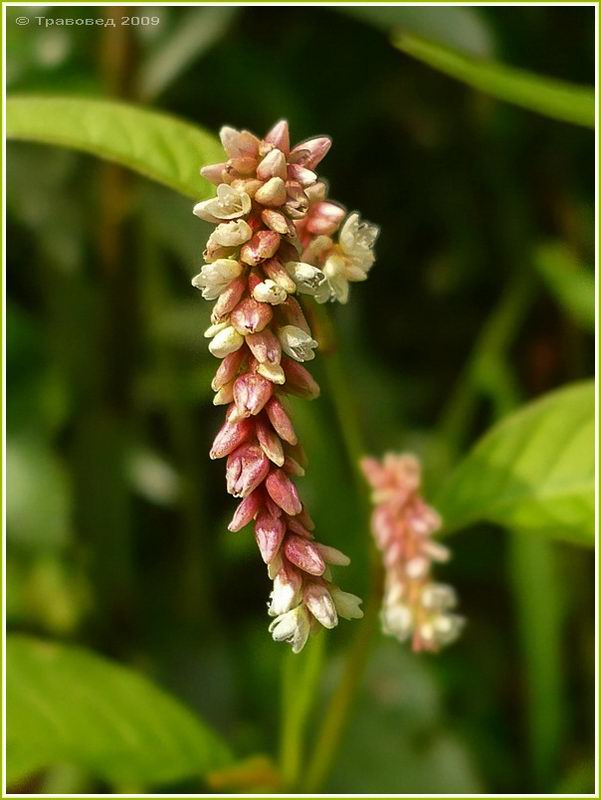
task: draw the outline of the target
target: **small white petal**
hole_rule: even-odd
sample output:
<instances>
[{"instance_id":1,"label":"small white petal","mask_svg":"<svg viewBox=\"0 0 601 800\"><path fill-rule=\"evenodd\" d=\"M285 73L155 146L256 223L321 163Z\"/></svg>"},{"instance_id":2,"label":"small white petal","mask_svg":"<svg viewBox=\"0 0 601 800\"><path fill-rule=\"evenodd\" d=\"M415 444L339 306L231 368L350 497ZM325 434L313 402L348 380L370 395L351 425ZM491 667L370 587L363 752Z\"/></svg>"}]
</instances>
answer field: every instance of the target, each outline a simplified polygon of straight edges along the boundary
<instances>
[{"instance_id":1,"label":"small white petal","mask_svg":"<svg viewBox=\"0 0 601 800\"><path fill-rule=\"evenodd\" d=\"M288 262L284 265L288 273L294 281L299 292L305 294L314 295L318 293L320 288L326 280L326 276L322 270L310 264L303 262Z\"/></svg>"},{"instance_id":2,"label":"small white petal","mask_svg":"<svg viewBox=\"0 0 601 800\"><path fill-rule=\"evenodd\" d=\"M259 364L256 371L271 382L282 386L286 380L283 368L278 364L271 364L266 363L262 364Z\"/></svg>"},{"instance_id":3,"label":"small white petal","mask_svg":"<svg viewBox=\"0 0 601 800\"><path fill-rule=\"evenodd\" d=\"M292 645L292 650L295 654L300 652L306 643L310 633L310 620L308 612L304 605L300 605L295 608L282 615L277 617L269 626L269 631L275 641L284 641Z\"/></svg>"},{"instance_id":4,"label":"small white petal","mask_svg":"<svg viewBox=\"0 0 601 800\"><path fill-rule=\"evenodd\" d=\"M236 331L233 327L228 325L217 333L210 342L209 347L209 351L215 356L219 358L223 358L227 355L238 350L244 342L244 337Z\"/></svg>"},{"instance_id":5,"label":"small white petal","mask_svg":"<svg viewBox=\"0 0 601 800\"><path fill-rule=\"evenodd\" d=\"M308 609L321 625L328 629L333 629L338 623L338 618L336 608L332 596L324 586L314 584L310 584L303 594L304 601Z\"/></svg>"},{"instance_id":6,"label":"small white petal","mask_svg":"<svg viewBox=\"0 0 601 800\"><path fill-rule=\"evenodd\" d=\"M363 617L363 612L360 607L362 600L355 595L341 590L337 587L331 587L330 592L336 608L338 615L346 620L359 619Z\"/></svg>"},{"instance_id":7,"label":"small white petal","mask_svg":"<svg viewBox=\"0 0 601 800\"><path fill-rule=\"evenodd\" d=\"M274 305L278 305L284 302L287 298L287 293L285 289L277 284L272 279L267 279L253 288L252 297L259 302L265 302Z\"/></svg>"},{"instance_id":8,"label":"small white petal","mask_svg":"<svg viewBox=\"0 0 601 800\"><path fill-rule=\"evenodd\" d=\"M330 564L337 566L348 566L351 562L350 558L338 549L318 543L316 546L325 561Z\"/></svg>"},{"instance_id":9,"label":"small white petal","mask_svg":"<svg viewBox=\"0 0 601 800\"><path fill-rule=\"evenodd\" d=\"M236 247L243 244L252 237L252 231L249 225L243 220L235 220L225 223L219 224L209 238L208 246L215 245L225 247Z\"/></svg>"},{"instance_id":10,"label":"small white petal","mask_svg":"<svg viewBox=\"0 0 601 800\"><path fill-rule=\"evenodd\" d=\"M300 362L312 360L315 356L314 350L318 345L317 341L303 330L293 325L287 325L278 329L277 334L283 349L286 354Z\"/></svg>"}]
</instances>

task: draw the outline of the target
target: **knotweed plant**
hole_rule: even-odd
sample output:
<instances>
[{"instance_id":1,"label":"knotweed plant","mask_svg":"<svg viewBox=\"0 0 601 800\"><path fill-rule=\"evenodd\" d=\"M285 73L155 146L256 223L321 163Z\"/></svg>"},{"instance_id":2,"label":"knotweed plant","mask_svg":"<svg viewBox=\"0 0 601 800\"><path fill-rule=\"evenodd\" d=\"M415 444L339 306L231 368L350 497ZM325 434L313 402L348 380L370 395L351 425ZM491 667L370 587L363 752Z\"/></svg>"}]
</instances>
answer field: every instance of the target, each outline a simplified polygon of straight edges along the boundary
<instances>
[{"instance_id":1,"label":"knotweed plant","mask_svg":"<svg viewBox=\"0 0 601 800\"><path fill-rule=\"evenodd\" d=\"M455 592L449 585L434 582L431 572L434 563L447 561L450 556L449 549L432 538L442 523L436 511L425 502L421 494L421 467L417 458L409 454L387 453L381 461L371 458L364 458L360 465L372 489L373 510L371 524L376 545L382 553L385 572L385 585L381 616L383 631L402 641L411 640L413 651L435 651L455 640L464 624L463 618L452 612L457 601Z\"/></svg>"},{"instance_id":2,"label":"knotweed plant","mask_svg":"<svg viewBox=\"0 0 601 800\"><path fill-rule=\"evenodd\" d=\"M314 359L317 344L299 301L299 295L313 296L319 304L332 300L347 302L350 282L365 280L374 260L373 247L378 229L327 198L327 187L314 170L331 147L331 139L321 135L290 148L288 124L281 120L261 140L251 133L224 127L219 134L228 160L202 168L201 175L218 186L216 197L196 204L194 214L216 226L207 242L202 269L192 282L206 300L215 300L207 335L211 354L222 360L212 383L215 405L227 405L225 419L210 452L211 459L226 458L227 491L240 500L228 528L235 533L252 522L257 545L273 584L269 606L272 639L290 643L295 654L302 650L310 634L320 626L333 629L341 618L361 618L360 598L341 590L334 581L329 567L349 564L346 554L316 541L313 522L300 498L294 479L304 473L305 458L285 404L285 394L311 399L319 396L319 387L302 363Z\"/></svg>"}]
</instances>

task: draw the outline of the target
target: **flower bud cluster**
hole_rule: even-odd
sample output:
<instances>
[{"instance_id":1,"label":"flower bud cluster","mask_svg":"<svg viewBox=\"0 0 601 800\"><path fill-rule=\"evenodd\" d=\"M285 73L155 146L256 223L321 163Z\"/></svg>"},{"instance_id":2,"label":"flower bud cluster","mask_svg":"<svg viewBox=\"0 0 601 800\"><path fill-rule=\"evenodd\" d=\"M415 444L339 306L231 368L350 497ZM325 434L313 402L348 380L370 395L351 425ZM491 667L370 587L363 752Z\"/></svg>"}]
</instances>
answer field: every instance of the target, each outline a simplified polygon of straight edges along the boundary
<instances>
[{"instance_id":1,"label":"flower bud cluster","mask_svg":"<svg viewBox=\"0 0 601 800\"><path fill-rule=\"evenodd\" d=\"M216 436L210 454L212 459L226 458L227 491L241 500L228 527L235 532L253 522L255 539L273 584L268 611L274 619L269 628L274 640L287 642L299 653L314 629L336 627L339 618L361 618L360 599L341 590L332 580L330 565L345 566L350 561L342 552L316 542L313 523L298 494L294 478L304 474L305 458L282 398L288 393L311 399L319 396L319 387L302 363L314 359L317 345L296 295L312 295L320 302L348 297L348 281L363 280L374 259L372 249L378 230L352 214L343 225L337 244L332 238L345 218L344 208L326 199L326 186L313 171L330 148L330 138L316 137L291 148L287 122L277 123L262 140L247 131L222 128L220 135L228 161L202 168L201 175L218 186L216 197L196 204L194 214L216 225L207 242L204 266L192 282L206 300L215 300L207 335L210 352L222 361L212 382L215 404L227 406L224 424ZM320 239L319 255L309 250ZM332 259L338 259L341 266L334 269Z\"/></svg>"},{"instance_id":2,"label":"flower bud cluster","mask_svg":"<svg viewBox=\"0 0 601 800\"><path fill-rule=\"evenodd\" d=\"M361 463L362 470L372 489L372 499L375 507L372 514L372 532L377 546L382 553L386 576L384 596L381 614L383 631L402 641L411 640L414 651L436 651L455 640L464 626L464 619L451 611L457 604L456 594L450 586L434 582L431 576L433 562L446 562L450 556L449 549L432 539L432 535L441 527L441 520L436 511L425 503L421 495L421 469L419 461L413 455L388 453L381 461L371 458L364 458Z\"/></svg>"}]
</instances>

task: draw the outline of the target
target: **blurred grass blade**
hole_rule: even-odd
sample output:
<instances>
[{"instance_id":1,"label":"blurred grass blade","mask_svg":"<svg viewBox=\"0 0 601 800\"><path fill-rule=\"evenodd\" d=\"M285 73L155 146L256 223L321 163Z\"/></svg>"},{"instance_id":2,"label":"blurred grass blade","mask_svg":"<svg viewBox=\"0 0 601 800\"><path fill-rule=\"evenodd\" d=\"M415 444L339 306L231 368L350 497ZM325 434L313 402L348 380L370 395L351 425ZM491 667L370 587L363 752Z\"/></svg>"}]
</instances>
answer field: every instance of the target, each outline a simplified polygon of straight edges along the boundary
<instances>
[{"instance_id":1,"label":"blurred grass blade","mask_svg":"<svg viewBox=\"0 0 601 800\"><path fill-rule=\"evenodd\" d=\"M228 764L230 759L226 746L204 723L177 701L139 674L79 647L51 643L25 636L13 635L7 641L7 777L10 784L39 769L56 764L67 764L83 768L115 785L153 786L205 774Z\"/></svg>"},{"instance_id":2,"label":"blurred grass blade","mask_svg":"<svg viewBox=\"0 0 601 800\"><path fill-rule=\"evenodd\" d=\"M535 251L534 260L535 265L550 291L557 301L575 322L587 330L594 332L595 326L595 274L578 263L568 248L560 243L552 242L541 246Z\"/></svg>"},{"instance_id":3,"label":"blurred grass blade","mask_svg":"<svg viewBox=\"0 0 601 800\"><path fill-rule=\"evenodd\" d=\"M490 57L495 53L490 28L477 9L455 6L441 6L426 9L422 7L401 5L395 6L360 5L355 4L346 6L335 6L337 10L391 34L398 28L426 38L431 41L451 47L477 57Z\"/></svg>"},{"instance_id":4,"label":"blurred grass blade","mask_svg":"<svg viewBox=\"0 0 601 800\"><path fill-rule=\"evenodd\" d=\"M85 152L122 165L183 194L199 199L210 197L214 194L213 186L199 176L200 165L223 159L223 152L217 139L204 130L171 116L131 105L112 101L59 97L15 96L7 100L6 117L6 138L61 146Z\"/></svg>"},{"instance_id":5,"label":"blurred grass blade","mask_svg":"<svg viewBox=\"0 0 601 800\"><path fill-rule=\"evenodd\" d=\"M523 706L526 714L527 733L530 744L531 759L536 785L540 790L551 791L558 771L563 724L565 717L562 693L563 679L561 660L562 584L555 572L555 543L536 537L524 536L518 530L510 535L509 556L509 574L512 580L516 622L523 658L526 701Z\"/></svg>"},{"instance_id":6,"label":"blurred grass blade","mask_svg":"<svg viewBox=\"0 0 601 800\"><path fill-rule=\"evenodd\" d=\"M443 517L446 531L453 531L479 521L489 521L527 533L533 532L590 546L594 546L594 490L595 480L594 457L594 382L582 382L551 393L539 400L528 404L493 427L476 445L450 476L434 502Z\"/></svg>"},{"instance_id":7,"label":"blurred grass blade","mask_svg":"<svg viewBox=\"0 0 601 800\"><path fill-rule=\"evenodd\" d=\"M166 40L150 51L146 61L140 66L138 83L140 96L146 100L153 100L181 75L194 61L200 57L225 34L232 19L238 12L238 8L233 7L212 7L194 8L182 14L175 29L167 35Z\"/></svg>"},{"instance_id":8,"label":"blurred grass blade","mask_svg":"<svg viewBox=\"0 0 601 800\"><path fill-rule=\"evenodd\" d=\"M407 32L393 35L393 43L398 49L440 71L500 100L506 101L555 119L592 128L595 124L595 89L549 78L494 62L482 61Z\"/></svg>"}]
</instances>

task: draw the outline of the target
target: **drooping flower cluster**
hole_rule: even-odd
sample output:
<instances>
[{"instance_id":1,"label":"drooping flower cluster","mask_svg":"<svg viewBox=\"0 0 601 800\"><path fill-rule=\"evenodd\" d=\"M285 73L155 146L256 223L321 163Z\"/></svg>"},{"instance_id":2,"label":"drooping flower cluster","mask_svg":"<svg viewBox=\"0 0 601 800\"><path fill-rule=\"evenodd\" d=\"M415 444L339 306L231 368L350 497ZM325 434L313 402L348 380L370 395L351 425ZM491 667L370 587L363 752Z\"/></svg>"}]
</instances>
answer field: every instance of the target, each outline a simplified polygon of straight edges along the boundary
<instances>
[{"instance_id":1,"label":"drooping flower cluster","mask_svg":"<svg viewBox=\"0 0 601 800\"><path fill-rule=\"evenodd\" d=\"M445 562L450 556L449 549L432 539L432 535L441 527L441 520L435 510L426 504L420 493L421 481L421 467L417 458L409 454L387 453L381 461L367 457L361 461L362 470L372 488L372 499L375 506L372 515L372 532L378 547L382 553L385 570L385 587L381 615L383 631L403 641L411 639L413 651L434 651L456 640L464 624L463 618L452 612L457 602L455 591L450 586L434 582L431 575L433 562Z\"/></svg>"},{"instance_id":2,"label":"drooping flower cluster","mask_svg":"<svg viewBox=\"0 0 601 800\"><path fill-rule=\"evenodd\" d=\"M237 532L253 521L255 538L273 584L268 613L275 618L269 628L274 640L289 642L298 653L319 624L327 628L336 627L339 618L361 618L360 599L339 589L332 579L330 565L346 565L350 561L342 552L315 541L314 524L299 497L293 478L304 473L305 458L283 401L285 393L315 399L320 389L302 363L313 359L317 345L296 295L313 295L319 302L348 299L348 281L364 280L374 260L373 247L378 229L352 213L343 224L336 242L334 238L346 214L342 207L326 199L327 187L313 171L332 145L328 137L316 137L291 148L287 122L281 121L261 140L248 132L225 127L220 134L228 161L202 168L201 175L218 186L215 198L196 204L194 214L216 225L207 242L202 270L192 281L206 299L215 301L207 336L211 353L222 360L212 383L215 405L227 405L225 422L216 437L209 456L214 459L226 457L227 492L241 499L228 529Z\"/></svg>"}]
</instances>

